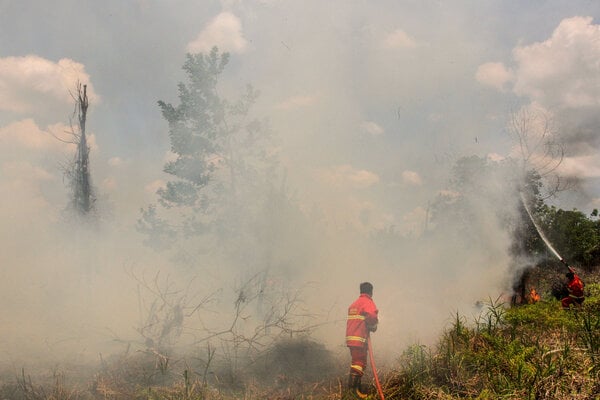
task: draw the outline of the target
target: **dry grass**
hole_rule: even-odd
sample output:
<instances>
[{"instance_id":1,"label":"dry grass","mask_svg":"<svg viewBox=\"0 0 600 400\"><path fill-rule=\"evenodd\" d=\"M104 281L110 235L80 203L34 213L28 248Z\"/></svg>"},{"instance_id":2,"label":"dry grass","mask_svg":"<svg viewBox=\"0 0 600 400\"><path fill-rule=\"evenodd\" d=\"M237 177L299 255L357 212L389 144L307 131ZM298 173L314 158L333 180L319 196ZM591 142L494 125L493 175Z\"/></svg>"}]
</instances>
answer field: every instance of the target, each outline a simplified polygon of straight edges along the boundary
<instances>
[{"instance_id":1,"label":"dry grass","mask_svg":"<svg viewBox=\"0 0 600 400\"><path fill-rule=\"evenodd\" d=\"M582 308L564 312L557 301L549 297L542 283L539 291L546 294L540 303L510 308L491 299L478 320L469 321L457 314L432 349L418 344L406 349L392 370L379 371L386 400L465 399L600 400L600 287L590 274L586 278L588 297ZM0 382L0 400L159 400L345 400L345 366L331 358L323 345L304 339L280 341L256 357L242 369L233 369L216 362L194 364L164 352L152 351L127 351L108 360L101 360L100 368L87 378L69 382L66 378L75 372L74 368L60 372L30 374L23 369ZM373 387L371 399L378 398Z\"/></svg>"}]
</instances>

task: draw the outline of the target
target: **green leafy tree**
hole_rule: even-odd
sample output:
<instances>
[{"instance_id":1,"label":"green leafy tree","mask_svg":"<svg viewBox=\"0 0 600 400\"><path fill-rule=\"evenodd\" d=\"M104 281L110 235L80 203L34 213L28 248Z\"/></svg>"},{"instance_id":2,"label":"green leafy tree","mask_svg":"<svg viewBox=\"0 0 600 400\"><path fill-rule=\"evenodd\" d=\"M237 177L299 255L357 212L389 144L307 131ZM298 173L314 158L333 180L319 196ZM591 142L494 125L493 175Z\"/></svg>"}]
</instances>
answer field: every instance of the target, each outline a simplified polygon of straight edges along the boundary
<instances>
[{"instance_id":1,"label":"green leafy tree","mask_svg":"<svg viewBox=\"0 0 600 400\"><path fill-rule=\"evenodd\" d=\"M257 119L252 109L259 93L248 85L234 102L223 96L229 55L214 48L207 54L187 54L183 67L187 79L178 85L178 103L157 102L167 124L172 156L164 166L167 181L157 192L157 202L142 209L137 227L145 236L145 243L161 250L181 269L177 272L189 278L201 273L203 279L196 281L189 297L155 283L150 285L140 282L156 298L149 301L148 314L139 330L147 343L158 347L175 343L183 332L198 338L195 344L217 341L224 354L220 357L235 375L244 357L255 357L257 349L265 349L276 338L293 333L301 321L293 312L301 300L288 291L280 292L282 285L281 271L288 272L302 269L311 253L309 240L301 235L305 218L288 194L284 179L280 176L273 136L266 121ZM195 293L202 297L211 292L210 301L224 305L234 293L234 310L218 307L218 317L201 315L195 324L189 317L200 310L196 307L188 308L190 296ZM236 282L244 282L232 293L230 288Z\"/></svg>"},{"instance_id":2,"label":"green leafy tree","mask_svg":"<svg viewBox=\"0 0 600 400\"><path fill-rule=\"evenodd\" d=\"M589 218L583 213L577 210L568 211L551 206L544 205L538 214L541 227L553 245L566 260L586 267L590 267L596 262L600 248L600 237L597 226L597 223Z\"/></svg>"},{"instance_id":3,"label":"green leafy tree","mask_svg":"<svg viewBox=\"0 0 600 400\"><path fill-rule=\"evenodd\" d=\"M543 185L542 178L535 169L524 172L521 184L518 187L516 195L520 200L517 204L517 217L514 221L512 229L512 236L511 253L516 257L539 257L545 255L548 250L532 220L545 205L542 195ZM527 211L526 206L523 202L525 202L532 214Z\"/></svg>"},{"instance_id":4,"label":"green leafy tree","mask_svg":"<svg viewBox=\"0 0 600 400\"><path fill-rule=\"evenodd\" d=\"M267 198L273 194L278 171L273 136L266 121L251 117L251 109L258 97L258 92L249 84L236 101L227 100L220 92L220 83L229 60L229 53L220 53L216 47L208 54L187 54L183 68L188 80L178 84L179 103L175 105L164 101L157 102L169 128L169 137L173 159L164 165L164 172L170 177L165 185L157 191L158 203L142 210L137 229L146 234L146 243L161 249L199 237L212 238L219 241L219 246L236 250L243 259L243 250L252 248L267 229L268 220L265 216L265 204L272 200ZM193 249L201 251L203 244L207 250L215 248L214 243L208 242L202 244L196 241Z\"/></svg>"}]
</instances>

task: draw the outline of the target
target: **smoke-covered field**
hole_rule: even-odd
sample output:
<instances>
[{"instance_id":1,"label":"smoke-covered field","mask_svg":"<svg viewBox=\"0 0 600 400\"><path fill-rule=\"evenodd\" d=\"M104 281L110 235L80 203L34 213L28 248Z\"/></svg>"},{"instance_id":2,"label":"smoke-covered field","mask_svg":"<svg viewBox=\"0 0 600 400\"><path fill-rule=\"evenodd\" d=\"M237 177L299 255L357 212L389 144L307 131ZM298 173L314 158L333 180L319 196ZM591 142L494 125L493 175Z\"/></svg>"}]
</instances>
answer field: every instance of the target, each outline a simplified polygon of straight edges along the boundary
<instances>
[{"instance_id":1,"label":"smoke-covered field","mask_svg":"<svg viewBox=\"0 0 600 400\"><path fill-rule=\"evenodd\" d=\"M514 257L514 229L522 215L519 193L528 183L523 171L534 169L558 206L589 211L600 206L598 141L600 5L584 1L533 4L490 2L485 4L424 2L300 2L278 1L76 2L58 0L49 4L33 1L0 1L0 244L0 371L4 382L27 382L26 374L51 381L58 373L73 381L120 379L147 385L169 384L186 370L210 384L239 388L253 381L285 386L291 381L318 380L345 374L349 359L344 342L346 308L358 295L359 282L372 281L381 323L372 343L382 369L391 366L409 343L432 343L455 313L476 314L478 301L511 295L514 277L535 260ZM77 84L85 85L89 102L86 127L92 207L77 208L77 154L82 126ZM194 64L185 53L202 53L206 58ZM220 64L207 67L213 45Z\"/></svg>"}]
</instances>

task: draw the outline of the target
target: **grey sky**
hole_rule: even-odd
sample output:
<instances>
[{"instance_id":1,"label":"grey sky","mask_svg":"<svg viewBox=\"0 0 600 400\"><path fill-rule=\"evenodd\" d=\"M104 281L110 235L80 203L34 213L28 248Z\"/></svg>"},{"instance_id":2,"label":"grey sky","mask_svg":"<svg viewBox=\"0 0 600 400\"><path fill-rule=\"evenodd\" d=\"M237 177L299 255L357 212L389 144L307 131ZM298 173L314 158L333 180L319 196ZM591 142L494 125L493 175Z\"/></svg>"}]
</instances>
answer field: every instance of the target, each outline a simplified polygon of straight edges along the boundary
<instances>
[{"instance_id":1,"label":"grey sky","mask_svg":"<svg viewBox=\"0 0 600 400\"><path fill-rule=\"evenodd\" d=\"M152 167L159 176L164 154L168 149L166 126L155 103L159 99L176 102L176 83L182 79L181 66L186 51L204 50L213 42L233 54L226 84L233 92L249 82L261 91L262 112L276 122L275 128L290 146L310 147L323 143L311 152L300 155L317 169L341 164L376 173L385 185L407 170L419 173L425 186L433 177L441 178L439 160L473 154L506 153L507 139L503 133L504 119L512 107L532 101L533 90L514 93L508 85L501 92L476 80L477 67L489 62L500 63L515 69L514 48L548 40L562 20L575 16L597 16L600 6L593 2L430 2L410 1L368 2L222 1L128 1L86 2L64 1L2 1L0 8L0 58L36 56L53 65L66 58L80 64L100 99L92 103L89 128L95 135L98 148L93 155L102 174L109 158L130 162L132 172L149 181ZM69 81L55 82L52 93L40 89L41 82L24 81L16 84L7 101L26 101L36 106L25 112L9 112L6 106L0 107L1 126L30 117L44 131L49 124L66 122L72 107L68 100ZM541 80L533 83L553 96L565 88ZM2 82L15 80L15 70L1 75ZM3 69L22 69L17 60ZM379 135L367 132L365 123L380 131ZM150 182L136 181L140 188ZM109 170L102 179L111 179Z\"/></svg>"}]
</instances>

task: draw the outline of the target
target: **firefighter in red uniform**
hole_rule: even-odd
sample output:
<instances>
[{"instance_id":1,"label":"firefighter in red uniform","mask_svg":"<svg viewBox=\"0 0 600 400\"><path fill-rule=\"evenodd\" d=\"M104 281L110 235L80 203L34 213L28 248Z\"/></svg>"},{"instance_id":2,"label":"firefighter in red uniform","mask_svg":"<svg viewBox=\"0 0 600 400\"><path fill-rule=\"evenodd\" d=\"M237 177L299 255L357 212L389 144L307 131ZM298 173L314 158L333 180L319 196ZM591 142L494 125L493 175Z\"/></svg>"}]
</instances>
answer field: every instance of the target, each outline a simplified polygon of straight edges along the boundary
<instances>
[{"instance_id":1,"label":"firefighter in red uniform","mask_svg":"<svg viewBox=\"0 0 600 400\"><path fill-rule=\"evenodd\" d=\"M584 283L577 274L575 274L573 269L569 266L569 272L565 275L568 279L566 286L568 292L568 296L564 297L561 301L563 309L569 309L571 304L580 305L584 302Z\"/></svg>"},{"instance_id":2,"label":"firefighter in red uniform","mask_svg":"<svg viewBox=\"0 0 600 400\"><path fill-rule=\"evenodd\" d=\"M368 346L369 332L376 332L378 321L378 310L372 299L373 291L373 285L367 281L360 284L360 297L350 305L348 309L348 314L346 334L346 343L350 350L351 357L352 358L348 385L350 390L356 394L359 398L365 398L368 396L361 390L361 379L364 373L366 366L368 351Z\"/></svg>"}]
</instances>

